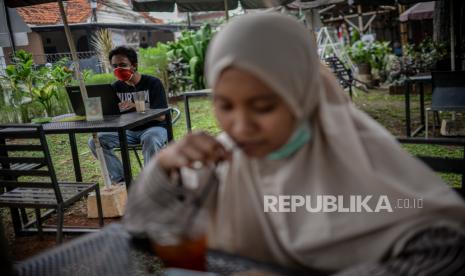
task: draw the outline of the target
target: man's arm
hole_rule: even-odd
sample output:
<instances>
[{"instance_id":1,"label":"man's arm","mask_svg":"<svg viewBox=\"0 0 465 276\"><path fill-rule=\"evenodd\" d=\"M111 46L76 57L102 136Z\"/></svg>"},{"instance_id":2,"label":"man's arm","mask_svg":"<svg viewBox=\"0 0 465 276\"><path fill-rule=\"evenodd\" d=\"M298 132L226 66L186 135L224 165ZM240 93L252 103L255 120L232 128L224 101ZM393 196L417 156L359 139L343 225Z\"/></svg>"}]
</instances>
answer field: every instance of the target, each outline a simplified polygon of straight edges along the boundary
<instances>
[{"instance_id":1,"label":"man's arm","mask_svg":"<svg viewBox=\"0 0 465 276\"><path fill-rule=\"evenodd\" d=\"M135 108L135 104L133 102L129 101L122 101L122 100L118 94L118 91L122 91L123 89L119 83L119 81L116 81L111 84L111 85L115 94L118 96L119 101L118 103L118 107L122 110L126 109Z\"/></svg>"}]
</instances>

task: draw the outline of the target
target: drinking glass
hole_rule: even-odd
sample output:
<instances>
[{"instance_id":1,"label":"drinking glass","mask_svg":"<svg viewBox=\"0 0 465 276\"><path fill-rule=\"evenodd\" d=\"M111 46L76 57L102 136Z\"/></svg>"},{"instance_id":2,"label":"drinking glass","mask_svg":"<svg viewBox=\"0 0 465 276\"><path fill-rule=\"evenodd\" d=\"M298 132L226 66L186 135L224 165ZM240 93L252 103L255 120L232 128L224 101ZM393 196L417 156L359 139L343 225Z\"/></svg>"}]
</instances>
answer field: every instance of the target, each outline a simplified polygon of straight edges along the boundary
<instances>
[{"instance_id":1,"label":"drinking glass","mask_svg":"<svg viewBox=\"0 0 465 276\"><path fill-rule=\"evenodd\" d=\"M101 98L99 97L91 97L84 100L85 109L86 115L86 120L89 121L98 121L103 120L103 113L102 109Z\"/></svg>"},{"instance_id":2,"label":"drinking glass","mask_svg":"<svg viewBox=\"0 0 465 276\"><path fill-rule=\"evenodd\" d=\"M134 102L136 107L136 111L139 113L145 113L146 108L145 103L145 92L143 91L139 91L134 94Z\"/></svg>"}]
</instances>

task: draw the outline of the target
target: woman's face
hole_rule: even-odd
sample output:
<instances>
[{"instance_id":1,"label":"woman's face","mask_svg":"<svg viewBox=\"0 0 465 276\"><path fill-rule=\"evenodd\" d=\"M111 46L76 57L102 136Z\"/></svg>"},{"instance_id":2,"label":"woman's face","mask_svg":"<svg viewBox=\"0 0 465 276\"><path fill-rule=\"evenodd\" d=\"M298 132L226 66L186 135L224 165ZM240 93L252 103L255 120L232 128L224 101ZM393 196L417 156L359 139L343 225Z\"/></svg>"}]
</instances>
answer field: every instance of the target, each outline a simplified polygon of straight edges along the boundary
<instances>
[{"instance_id":1,"label":"woman's face","mask_svg":"<svg viewBox=\"0 0 465 276\"><path fill-rule=\"evenodd\" d=\"M294 129L295 121L294 115L288 105L269 86L253 75L245 71L231 67L224 70L214 88L214 98L213 102L215 115L220 126L249 157L261 158L278 149L287 142Z\"/></svg>"}]
</instances>

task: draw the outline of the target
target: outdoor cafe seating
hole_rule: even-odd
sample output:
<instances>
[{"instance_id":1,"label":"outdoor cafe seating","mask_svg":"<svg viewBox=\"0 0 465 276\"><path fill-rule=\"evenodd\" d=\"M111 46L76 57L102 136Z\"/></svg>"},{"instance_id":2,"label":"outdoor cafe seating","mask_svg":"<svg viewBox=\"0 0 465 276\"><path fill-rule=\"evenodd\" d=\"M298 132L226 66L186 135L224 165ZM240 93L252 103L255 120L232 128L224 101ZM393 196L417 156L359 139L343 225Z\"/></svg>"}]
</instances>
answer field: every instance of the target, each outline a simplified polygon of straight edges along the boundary
<instances>
[{"instance_id":1,"label":"outdoor cafe seating","mask_svg":"<svg viewBox=\"0 0 465 276\"><path fill-rule=\"evenodd\" d=\"M64 230L64 213L65 209L94 191L96 195L99 223L102 228L104 223L98 183L70 182L59 182L53 165L42 125L26 124L0 125L0 187L7 190L0 195L0 207L10 207L14 227L16 235L28 232L37 232L41 234L46 231L56 231L56 239L58 243L62 243ZM57 215L56 228L44 228L43 224L55 211ZM19 217L18 208L27 208L33 209L35 214L35 220L29 222L27 216L22 209L22 218ZM49 209L46 213L42 214L40 209ZM87 229L78 229L82 232Z\"/></svg>"},{"instance_id":2,"label":"outdoor cafe seating","mask_svg":"<svg viewBox=\"0 0 465 276\"><path fill-rule=\"evenodd\" d=\"M430 107L425 108L425 137L428 138L429 117L428 115L431 111L438 117L439 112L443 111L452 112L461 112L465 111L465 71L454 71L452 72L432 72L432 98ZM433 134L436 127L436 118L433 118Z\"/></svg>"}]
</instances>

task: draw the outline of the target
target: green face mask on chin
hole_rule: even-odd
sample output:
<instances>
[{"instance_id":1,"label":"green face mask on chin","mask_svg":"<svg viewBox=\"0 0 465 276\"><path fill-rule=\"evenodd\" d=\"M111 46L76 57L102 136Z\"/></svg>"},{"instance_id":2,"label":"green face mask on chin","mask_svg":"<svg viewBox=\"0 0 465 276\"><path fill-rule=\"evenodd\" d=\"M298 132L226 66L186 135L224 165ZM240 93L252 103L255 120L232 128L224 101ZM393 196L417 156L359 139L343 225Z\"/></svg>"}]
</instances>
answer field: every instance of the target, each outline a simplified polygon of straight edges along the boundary
<instances>
[{"instance_id":1,"label":"green face mask on chin","mask_svg":"<svg viewBox=\"0 0 465 276\"><path fill-rule=\"evenodd\" d=\"M304 122L296 129L287 143L280 148L266 156L266 160L277 160L282 159L288 157L297 151L307 143L311 140L311 131L308 123Z\"/></svg>"}]
</instances>

